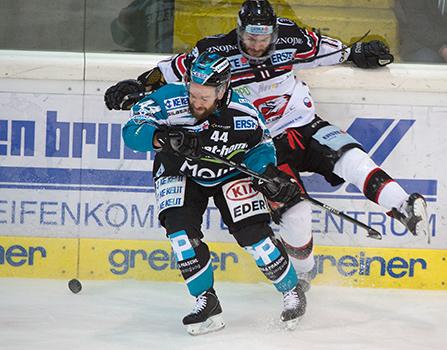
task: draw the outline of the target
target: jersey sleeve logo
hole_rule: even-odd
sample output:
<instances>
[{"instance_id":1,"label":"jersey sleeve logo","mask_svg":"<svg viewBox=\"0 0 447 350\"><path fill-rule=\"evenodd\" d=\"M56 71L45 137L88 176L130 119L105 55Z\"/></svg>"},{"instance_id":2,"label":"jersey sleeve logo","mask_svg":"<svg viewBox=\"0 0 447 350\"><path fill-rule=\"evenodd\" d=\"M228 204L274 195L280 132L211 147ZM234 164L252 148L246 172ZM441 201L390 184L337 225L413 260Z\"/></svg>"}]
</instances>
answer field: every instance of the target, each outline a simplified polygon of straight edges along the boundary
<instances>
[{"instance_id":1,"label":"jersey sleeve logo","mask_svg":"<svg viewBox=\"0 0 447 350\"><path fill-rule=\"evenodd\" d=\"M155 102L152 100L148 100L134 106L131 111L131 117L133 121L137 124L140 124L146 122L146 121L155 119L155 114L161 111L161 110L160 106L156 105L151 105Z\"/></svg>"}]
</instances>

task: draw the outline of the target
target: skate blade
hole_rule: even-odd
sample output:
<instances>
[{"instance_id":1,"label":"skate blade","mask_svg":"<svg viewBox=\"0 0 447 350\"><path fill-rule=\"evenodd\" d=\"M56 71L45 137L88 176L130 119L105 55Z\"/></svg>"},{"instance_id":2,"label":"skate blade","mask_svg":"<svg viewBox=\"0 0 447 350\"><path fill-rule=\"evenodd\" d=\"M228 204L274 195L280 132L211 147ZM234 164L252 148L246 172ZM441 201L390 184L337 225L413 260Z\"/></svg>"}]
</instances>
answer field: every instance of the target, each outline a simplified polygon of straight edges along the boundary
<instances>
[{"instance_id":1,"label":"skate blade","mask_svg":"<svg viewBox=\"0 0 447 350\"><path fill-rule=\"evenodd\" d=\"M421 218L419 222L416 223L416 227L415 230L417 235L423 235L427 236L427 239L429 245L430 243L430 236L428 227L427 214L427 209L426 211L427 206L425 201L421 198L419 198L414 201L414 215Z\"/></svg>"},{"instance_id":2,"label":"skate blade","mask_svg":"<svg viewBox=\"0 0 447 350\"><path fill-rule=\"evenodd\" d=\"M282 323L285 329L289 331L294 331L297 327L301 320L303 316L301 316L294 319L286 321L282 321Z\"/></svg>"},{"instance_id":3,"label":"skate blade","mask_svg":"<svg viewBox=\"0 0 447 350\"><path fill-rule=\"evenodd\" d=\"M217 331L224 328L225 327L225 323L221 314L219 314L208 318L205 322L187 325L184 326L189 334L194 336L198 335L202 335L208 333Z\"/></svg>"}]
</instances>

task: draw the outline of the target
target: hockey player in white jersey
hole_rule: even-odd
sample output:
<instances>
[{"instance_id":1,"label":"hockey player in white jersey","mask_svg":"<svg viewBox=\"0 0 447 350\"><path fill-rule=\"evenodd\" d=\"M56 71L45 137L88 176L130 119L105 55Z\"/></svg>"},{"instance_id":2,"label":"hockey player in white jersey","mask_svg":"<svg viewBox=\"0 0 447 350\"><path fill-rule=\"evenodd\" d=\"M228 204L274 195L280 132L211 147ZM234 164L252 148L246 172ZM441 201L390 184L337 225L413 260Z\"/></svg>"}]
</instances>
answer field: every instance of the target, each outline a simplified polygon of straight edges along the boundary
<instances>
[{"instance_id":1,"label":"hockey player in white jersey","mask_svg":"<svg viewBox=\"0 0 447 350\"><path fill-rule=\"evenodd\" d=\"M231 84L234 89L242 94L260 110L274 139L280 169L295 177L299 181L299 172L314 172L323 175L328 182L335 186L347 181L359 188L367 198L383 207L389 215L400 221L414 235L429 234L425 199L418 193L409 194L389 175L372 161L359 142L336 126L316 115L314 102L309 92L309 87L295 75L294 70L350 62L361 68L374 68L384 66L392 62L394 58L382 41L358 42L351 48L347 48L338 40L301 28L291 20L277 17L270 3L265 0L248 0L243 3L238 15L237 28L226 34L207 37L199 41L189 54L179 54L169 60L160 62L156 68L144 73L136 80L122 81L108 89L105 95L105 101L108 109L128 109L135 101L125 95L156 89L166 82L182 80L187 65L203 51L216 52L228 58L233 72ZM309 202L301 201L293 206L281 216L281 236L305 289L310 286L304 281L310 280L314 272L313 244L311 228L311 208ZM311 63L287 64L292 59L314 59ZM331 53L335 54L322 58L317 57ZM242 69L245 73L237 74Z\"/></svg>"}]
</instances>

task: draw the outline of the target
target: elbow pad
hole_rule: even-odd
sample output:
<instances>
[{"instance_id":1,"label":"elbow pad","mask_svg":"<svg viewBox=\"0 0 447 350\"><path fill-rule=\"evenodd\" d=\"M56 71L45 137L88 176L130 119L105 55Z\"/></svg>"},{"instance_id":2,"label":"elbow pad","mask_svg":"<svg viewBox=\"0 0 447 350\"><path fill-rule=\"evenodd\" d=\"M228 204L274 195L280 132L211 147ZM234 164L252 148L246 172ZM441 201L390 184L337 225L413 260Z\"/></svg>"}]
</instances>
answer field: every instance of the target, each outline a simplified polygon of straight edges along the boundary
<instances>
[{"instance_id":1,"label":"elbow pad","mask_svg":"<svg viewBox=\"0 0 447 350\"><path fill-rule=\"evenodd\" d=\"M156 67L146 72L145 72L138 77L137 80L142 83L146 90L147 91L153 91L158 89L162 86L166 84L165 78L164 77L161 71L158 67Z\"/></svg>"}]
</instances>

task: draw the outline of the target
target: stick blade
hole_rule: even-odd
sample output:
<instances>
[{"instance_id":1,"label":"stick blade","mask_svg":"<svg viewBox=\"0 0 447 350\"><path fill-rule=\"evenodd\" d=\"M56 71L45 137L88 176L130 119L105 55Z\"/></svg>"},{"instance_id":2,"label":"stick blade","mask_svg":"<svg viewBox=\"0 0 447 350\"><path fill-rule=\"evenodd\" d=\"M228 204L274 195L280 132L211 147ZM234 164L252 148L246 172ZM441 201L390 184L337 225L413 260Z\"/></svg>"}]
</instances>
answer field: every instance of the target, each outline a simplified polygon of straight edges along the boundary
<instances>
[{"instance_id":1,"label":"stick blade","mask_svg":"<svg viewBox=\"0 0 447 350\"><path fill-rule=\"evenodd\" d=\"M373 239L381 240L382 238L382 234L377 231L373 229L371 229L367 230L368 235L366 236Z\"/></svg>"}]
</instances>

